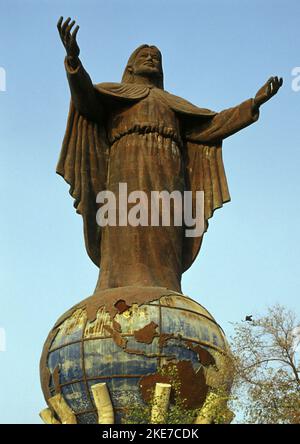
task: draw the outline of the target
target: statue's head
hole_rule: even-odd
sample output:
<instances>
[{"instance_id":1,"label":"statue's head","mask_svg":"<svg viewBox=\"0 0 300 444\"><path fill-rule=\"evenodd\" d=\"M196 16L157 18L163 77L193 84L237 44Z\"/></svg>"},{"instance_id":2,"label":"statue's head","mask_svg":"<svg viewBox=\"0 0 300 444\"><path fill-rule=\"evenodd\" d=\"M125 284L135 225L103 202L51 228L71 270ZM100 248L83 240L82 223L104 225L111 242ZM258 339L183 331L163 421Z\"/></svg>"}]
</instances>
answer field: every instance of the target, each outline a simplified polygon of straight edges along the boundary
<instances>
[{"instance_id":1,"label":"statue's head","mask_svg":"<svg viewBox=\"0 0 300 444\"><path fill-rule=\"evenodd\" d=\"M122 78L122 82L127 83L134 83L137 76L148 77L150 81L156 84L156 86L163 89L163 76L162 61L162 57L161 53L157 47L144 44L138 47L131 55L129 59Z\"/></svg>"}]
</instances>

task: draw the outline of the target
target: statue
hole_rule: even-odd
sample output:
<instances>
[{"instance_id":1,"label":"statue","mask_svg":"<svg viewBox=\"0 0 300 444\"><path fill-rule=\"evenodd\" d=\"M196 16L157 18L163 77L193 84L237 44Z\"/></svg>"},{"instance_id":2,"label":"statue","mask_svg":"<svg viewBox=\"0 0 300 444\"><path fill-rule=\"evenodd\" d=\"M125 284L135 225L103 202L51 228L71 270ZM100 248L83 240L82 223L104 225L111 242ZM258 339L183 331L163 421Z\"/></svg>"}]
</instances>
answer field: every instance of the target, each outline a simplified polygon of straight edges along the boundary
<instances>
[{"instance_id":1,"label":"statue","mask_svg":"<svg viewBox=\"0 0 300 444\"><path fill-rule=\"evenodd\" d=\"M83 219L86 250L90 258L100 269L99 280L94 294L86 305L79 304L76 309L86 308L88 321L96 322L101 306L111 315L112 324L107 329L116 344L130 354L139 353L128 346L129 339L124 340L124 320L121 315L128 312L133 316L133 305L143 306L158 299L163 307L162 298L181 295L181 276L191 265L199 253L203 236L188 237L184 235L185 225L154 226L141 223L138 227L126 224L99 226L96 218L98 209L97 194L107 189L121 200L119 184L126 184L128 193L141 189L149 199L151 191L186 192L204 191L204 231L215 210L230 200L222 158L222 144L223 140L258 120L260 106L276 94L283 82L281 78L271 77L259 90L255 96L234 107L217 112L198 107L164 90L162 55L156 46L142 45L133 52L129 59L120 83L107 83L93 84L79 58L80 51L77 41L78 26L69 17L65 22L61 16L58 25L59 35L66 50L65 67L71 93L71 102L66 131L57 170L70 186L70 193L75 200L74 206ZM53 334L46 346L43 361L43 387L51 388L46 398L59 392L52 379L59 380L57 367L46 364L53 339ZM158 322L149 319L148 324L130 333L136 340L135 348L139 342L151 344L157 332ZM216 347L226 349L225 338L219 330L211 336L219 337L211 348L202 348L201 356ZM75 312L74 306L56 325L55 335L59 336L59 329ZM203 307L190 310L216 323ZM173 331L169 331L170 338L164 337L159 347L160 355L164 341L181 339ZM192 380L202 372L190 368ZM179 373L186 364L177 359ZM212 339L204 340L203 332L202 345L212 344ZM189 350L195 350L195 345L187 341ZM214 361L213 357L206 360L208 367ZM203 405L205 389L199 397ZM45 376L45 365L51 374ZM87 380L83 378L90 398Z\"/></svg>"},{"instance_id":2,"label":"statue","mask_svg":"<svg viewBox=\"0 0 300 444\"><path fill-rule=\"evenodd\" d=\"M142 45L133 52L125 69L121 83L105 83L94 85L79 59L79 49L76 39L79 26L70 34L75 22L60 20L58 24L59 33L67 53L65 65L71 92L72 101L66 134L57 170L71 186L71 191L78 212L83 216L86 247L90 257L100 269L99 289L130 285L159 286L181 291L181 274L189 268L199 252L203 237L183 238L183 227L99 227L96 223L96 194L106 188L118 194L116 186L120 183L128 183L128 193L133 190L143 190L147 192L154 190L204 190L206 223L214 211L230 199L221 154L222 140L258 120L260 106L276 94L283 81L274 76L259 90L254 99L247 100L240 105L218 113L197 107L180 98L164 91L161 52L154 46Z\"/></svg>"}]
</instances>

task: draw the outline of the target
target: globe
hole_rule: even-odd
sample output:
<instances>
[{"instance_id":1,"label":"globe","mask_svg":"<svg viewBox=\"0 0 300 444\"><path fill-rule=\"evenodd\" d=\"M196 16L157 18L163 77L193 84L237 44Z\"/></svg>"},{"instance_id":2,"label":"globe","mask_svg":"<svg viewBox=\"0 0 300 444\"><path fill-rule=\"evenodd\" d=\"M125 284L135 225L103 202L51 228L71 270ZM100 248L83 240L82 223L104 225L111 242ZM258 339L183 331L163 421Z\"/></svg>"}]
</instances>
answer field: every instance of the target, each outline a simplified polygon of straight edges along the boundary
<instances>
[{"instance_id":1,"label":"globe","mask_svg":"<svg viewBox=\"0 0 300 444\"><path fill-rule=\"evenodd\" d=\"M207 310L201 305L187 296L162 288L137 288L126 287L99 292L73 307L57 321L46 340L41 359L41 383L46 402L53 396L60 393L76 415L77 423L91 424L98 422L97 413L94 402L91 387L100 382L107 384L115 413L115 423L121 423L128 403L128 393L141 403L147 402L147 389L161 380L160 369L165 369L163 380L168 379L168 371L171 365L176 367L180 379L182 392L189 408L198 408L204 403L213 375L217 373L221 355L228 354L228 346L222 329ZM106 301L115 301L110 304Z\"/></svg>"}]
</instances>

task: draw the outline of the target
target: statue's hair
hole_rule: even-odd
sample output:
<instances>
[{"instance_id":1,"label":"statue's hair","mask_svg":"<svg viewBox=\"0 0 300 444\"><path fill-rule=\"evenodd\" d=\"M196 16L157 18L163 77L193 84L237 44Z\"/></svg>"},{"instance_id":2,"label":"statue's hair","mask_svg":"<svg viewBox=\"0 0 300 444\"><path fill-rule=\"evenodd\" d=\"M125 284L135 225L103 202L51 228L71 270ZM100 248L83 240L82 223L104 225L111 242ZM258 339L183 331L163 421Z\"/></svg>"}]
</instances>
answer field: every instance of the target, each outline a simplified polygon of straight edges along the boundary
<instances>
[{"instance_id":1,"label":"statue's hair","mask_svg":"<svg viewBox=\"0 0 300 444\"><path fill-rule=\"evenodd\" d=\"M158 83L158 87L162 89L164 89L163 77L162 60L162 56L160 51L156 46L145 44L144 44L139 46L139 47L135 49L129 58L125 69L122 78L122 82L125 83L134 83L134 74L132 71L132 67L138 54L142 49L147 48L152 48L157 50L160 56L160 74L158 77L159 82Z\"/></svg>"}]
</instances>

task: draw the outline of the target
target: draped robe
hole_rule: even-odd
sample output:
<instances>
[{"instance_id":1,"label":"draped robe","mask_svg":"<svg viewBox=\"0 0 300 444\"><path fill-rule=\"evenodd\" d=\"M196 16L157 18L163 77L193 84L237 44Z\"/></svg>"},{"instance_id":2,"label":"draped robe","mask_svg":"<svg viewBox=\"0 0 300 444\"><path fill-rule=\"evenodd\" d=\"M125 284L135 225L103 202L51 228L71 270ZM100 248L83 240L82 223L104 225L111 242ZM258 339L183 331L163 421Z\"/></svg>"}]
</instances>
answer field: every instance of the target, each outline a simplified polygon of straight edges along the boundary
<instances>
[{"instance_id":1,"label":"draped robe","mask_svg":"<svg viewBox=\"0 0 300 444\"><path fill-rule=\"evenodd\" d=\"M149 197L151 191L192 191L194 208L196 191L204 191L204 217L206 230L214 211L230 199L222 158L222 140L258 120L258 113L253 110L253 100L249 99L237 106L218 113L198 107L159 88L130 83L105 83L94 85L80 63L76 69L71 68L66 60L65 64L71 92L71 102L66 131L56 172L70 184L70 193L75 200L74 205L77 211L83 217L85 242L88 255L100 269L97 290L131 285L164 287L181 292L181 274L191 266L199 251L203 237L184 237L184 226L153 226L100 227L96 221L97 206L96 197L100 191L109 190L118 195L118 183L127 183L129 193L136 190L144 191Z\"/></svg>"}]
</instances>

